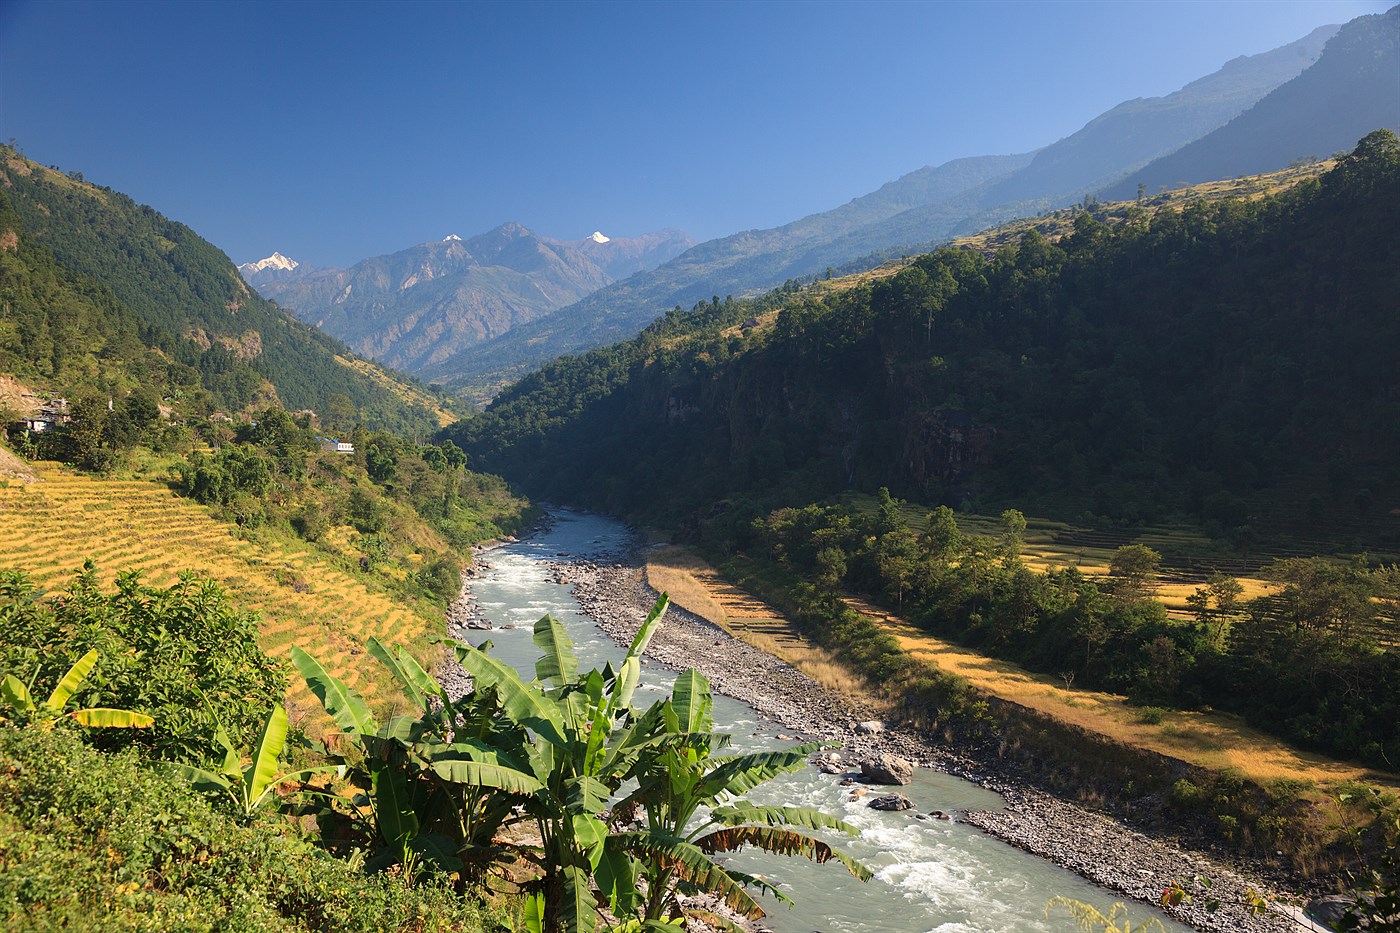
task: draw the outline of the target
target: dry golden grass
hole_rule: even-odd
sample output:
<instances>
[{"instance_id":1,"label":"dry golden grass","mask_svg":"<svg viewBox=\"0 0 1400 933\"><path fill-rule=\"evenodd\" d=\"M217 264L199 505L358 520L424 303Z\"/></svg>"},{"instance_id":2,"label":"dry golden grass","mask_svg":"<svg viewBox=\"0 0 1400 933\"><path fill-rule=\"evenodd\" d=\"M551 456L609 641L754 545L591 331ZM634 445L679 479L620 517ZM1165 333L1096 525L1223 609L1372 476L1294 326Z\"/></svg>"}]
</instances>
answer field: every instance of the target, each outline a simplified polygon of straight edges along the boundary
<instances>
[{"instance_id":1,"label":"dry golden grass","mask_svg":"<svg viewBox=\"0 0 1400 933\"><path fill-rule=\"evenodd\" d=\"M96 560L100 578L109 583L120 571L141 570L151 585L168 586L185 570L213 579L227 590L236 606L259 613L262 647L275 657L284 657L294 643L319 658L330 671L361 691L372 704L388 709L398 695L382 670L363 650L370 634L394 643L419 643L436 628L433 622L382 593L373 591L317 554L290 546L258 546L234 537L232 527L211 518L205 507L178 497L160 484L134 480L104 480L62 472L57 464L35 465L42 481L23 486L12 483L0 489L0 569L25 570L39 587L55 589L65 586L87 557ZM295 676L288 700L295 709L316 712L320 705ZM297 592L292 583L305 584L305 592Z\"/></svg>"},{"instance_id":2,"label":"dry golden grass","mask_svg":"<svg viewBox=\"0 0 1400 933\"><path fill-rule=\"evenodd\" d=\"M1307 780L1323 786L1354 780L1400 788L1400 775L1382 772L1298 750L1246 724L1240 717L1221 713L1166 711L1160 724L1143 723L1141 709L1129 705L1123 697L1103 692L1067 688L1061 678L1031 673L1011 663L988 658L922 632L905 621L863 601L850 598L849 603L897 639L902 649L919 661L964 678L973 688L1127 744L1147 749L1213 770L1236 769L1246 777L1260 783L1283 779Z\"/></svg>"},{"instance_id":3,"label":"dry golden grass","mask_svg":"<svg viewBox=\"0 0 1400 933\"><path fill-rule=\"evenodd\" d=\"M712 623L759 650L782 659L827 689L877 709L884 709L889 703L869 689L865 681L835 660L830 653L802 638L785 619L764 603L725 581L705 562L684 548L668 546L648 550L645 570L648 582L654 590L667 592L675 604Z\"/></svg>"},{"instance_id":4,"label":"dry golden grass","mask_svg":"<svg viewBox=\"0 0 1400 933\"><path fill-rule=\"evenodd\" d=\"M1400 788L1400 776L1296 750L1229 714L1168 711L1157 725L1142 721L1142 710L1129 705L1123 697L1096 691L1068 689L1060 678L1030 673L1015 665L985 657L919 631L906 622L860 599L847 601L897 639L901 647L918 661L964 678L974 689L1116 740L1213 770L1236 769L1246 778L1262 783L1282 779L1310 781L1324 787L1352 780ZM677 604L719 625L759 649L783 658L824 686L862 701L885 705L870 686L837 663L829 654L806 642L773 609L726 582L703 561L681 547L665 547L648 551L647 578L655 589L666 589Z\"/></svg>"}]
</instances>

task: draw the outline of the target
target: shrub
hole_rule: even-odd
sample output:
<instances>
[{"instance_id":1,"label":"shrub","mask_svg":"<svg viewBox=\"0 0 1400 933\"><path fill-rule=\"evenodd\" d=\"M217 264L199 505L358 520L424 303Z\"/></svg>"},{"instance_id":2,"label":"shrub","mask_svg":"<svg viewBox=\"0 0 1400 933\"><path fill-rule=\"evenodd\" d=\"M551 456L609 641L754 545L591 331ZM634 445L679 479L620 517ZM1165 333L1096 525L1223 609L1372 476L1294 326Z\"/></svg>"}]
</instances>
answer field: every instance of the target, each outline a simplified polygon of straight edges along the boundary
<instances>
[{"instance_id":1,"label":"shrub","mask_svg":"<svg viewBox=\"0 0 1400 933\"><path fill-rule=\"evenodd\" d=\"M0 726L0 928L33 930L80 929L170 931L398 930L485 933L511 929L502 915L429 880L409 888L389 876L368 876L267 822L240 823L220 814L176 778L151 772L132 751L103 755L65 732L39 733Z\"/></svg>"},{"instance_id":2,"label":"shrub","mask_svg":"<svg viewBox=\"0 0 1400 933\"><path fill-rule=\"evenodd\" d=\"M106 749L135 743L164 758L202 763L214 745L214 714L223 721L237 744L249 745L271 705L281 699L287 682L282 668L258 648L256 616L231 608L218 584L188 576L166 590L143 585L139 573L119 574L114 593L99 590L95 568L89 561L64 593L44 599L22 573L0 571L0 671L14 674L23 682L53 683L78 658L95 647L103 658L74 696L79 705L130 709L155 716L155 727L137 732L110 730L92 739Z\"/></svg>"}]
</instances>

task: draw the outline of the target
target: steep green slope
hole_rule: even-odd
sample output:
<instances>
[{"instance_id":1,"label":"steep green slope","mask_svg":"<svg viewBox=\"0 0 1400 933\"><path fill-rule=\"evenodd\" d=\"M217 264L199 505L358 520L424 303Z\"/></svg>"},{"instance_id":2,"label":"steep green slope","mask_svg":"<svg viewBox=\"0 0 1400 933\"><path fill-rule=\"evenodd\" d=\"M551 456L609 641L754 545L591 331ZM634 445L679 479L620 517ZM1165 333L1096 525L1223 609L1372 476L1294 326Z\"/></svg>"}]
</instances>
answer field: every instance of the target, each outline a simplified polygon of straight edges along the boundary
<instances>
[{"instance_id":1,"label":"steep green slope","mask_svg":"<svg viewBox=\"0 0 1400 933\"><path fill-rule=\"evenodd\" d=\"M1073 234L1054 244L1033 232L989 260L966 250L926 255L895 277L844 290L787 295L774 322L745 329L733 327L761 310L736 303L671 315L629 343L558 361L502 395L481 420L452 429L480 467L521 481L533 494L672 520L709 514L724 501L805 502L848 488L872 491L882 486L924 502L1008 504L1041 514L1077 516L1086 511L1127 521L1191 515L1222 531L1247 526L1306 526L1323 520L1370 538L1395 535L1392 511L1400 502L1400 325L1393 296L1400 292L1400 230L1389 207L1400 195L1400 154L1393 134L1377 133L1329 174L1276 197L1161 209L1154 214L1131 205L1078 216Z\"/></svg>"},{"instance_id":2,"label":"steep green slope","mask_svg":"<svg viewBox=\"0 0 1400 933\"><path fill-rule=\"evenodd\" d=\"M106 384L115 370L154 390L203 386L219 406L236 412L275 396L287 409L324 409L333 396L344 396L368 423L406 430L430 430L438 424L423 407L406 403L385 385L335 358L348 352L338 342L287 316L246 287L228 258L188 228L123 195L29 161L8 147L0 147L0 254L4 255L0 297L7 311L0 341L9 368L44 378L54 390L69 391Z\"/></svg>"}]
</instances>

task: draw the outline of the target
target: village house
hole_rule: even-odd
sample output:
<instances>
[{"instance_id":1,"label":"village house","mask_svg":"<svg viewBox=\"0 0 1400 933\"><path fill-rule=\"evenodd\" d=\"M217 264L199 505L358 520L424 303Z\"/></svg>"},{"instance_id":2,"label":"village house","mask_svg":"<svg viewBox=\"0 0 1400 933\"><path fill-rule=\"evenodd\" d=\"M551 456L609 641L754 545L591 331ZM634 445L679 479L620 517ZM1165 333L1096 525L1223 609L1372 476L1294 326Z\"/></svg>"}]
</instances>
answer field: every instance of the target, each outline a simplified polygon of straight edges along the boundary
<instances>
[{"instance_id":1,"label":"village house","mask_svg":"<svg viewBox=\"0 0 1400 933\"><path fill-rule=\"evenodd\" d=\"M354 444L349 442L342 442L335 439L324 437L318 437L317 439L322 449L329 452L353 454L355 450Z\"/></svg>"}]
</instances>

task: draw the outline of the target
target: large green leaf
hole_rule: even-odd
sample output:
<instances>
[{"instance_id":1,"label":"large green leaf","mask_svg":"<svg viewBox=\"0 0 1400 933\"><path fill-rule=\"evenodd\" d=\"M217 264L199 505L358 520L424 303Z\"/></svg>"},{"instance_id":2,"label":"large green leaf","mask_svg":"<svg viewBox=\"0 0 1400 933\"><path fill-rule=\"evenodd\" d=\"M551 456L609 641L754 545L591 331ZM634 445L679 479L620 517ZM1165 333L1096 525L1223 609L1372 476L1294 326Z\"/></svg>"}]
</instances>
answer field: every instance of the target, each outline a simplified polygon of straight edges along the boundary
<instances>
[{"instance_id":1,"label":"large green leaf","mask_svg":"<svg viewBox=\"0 0 1400 933\"><path fill-rule=\"evenodd\" d=\"M318 661L298 647L291 647L291 659L311 690L318 698L341 730L351 735L373 735L378 731L376 723L365 702L355 690L328 673Z\"/></svg>"},{"instance_id":2,"label":"large green leaf","mask_svg":"<svg viewBox=\"0 0 1400 933\"><path fill-rule=\"evenodd\" d=\"M441 833L428 833L415 836L409 841L409 847L437 866L441 871L450 872L461 870L463 863L457 852L455 845L450 837Z\"/></svg>"},{"instance_id":3,"label":"large green leaf","mask_svg":"<svg viewBox=\"0 0 1400 933\"><path fill-rule=\"evenodd\" d=\"M397 655L400 666L407 679L417 687L419 691L428 696L434 696L445 703L447 702L447 695L441 684L424 670L418 662L409 652L400 648Z\"/></svg>"},{"instance_id":4,"label":"large green leaf","mask_svg":"<svg viewBox=\"0 0 1400 933\"><path fill-rule=\"evenodd\" d=\"M669 834L648 831L644 832L613 834L614 844L663 869L668 869L678 877L722 899L729 907L748 919L758 919L765 915L762 909L731 874L716 864L696 846Z\"/></svg>"},{"instance_id":5,"label":"large green leaf","mask_svg":"<svg viewBox=\"0 0 1400 933\"><path fill-rule=\"evenodd\" d=\"M510 793L532 794L542 789L542 783L530 774L495 763L476 761L465 758L443 756L433 759L428 767L443 780L464 785L496 788Z\"/></svg>"},{"instance_id":6,"label":"large green leaf","mask_svg":"<svg viewBox=\"0 0 1400 933\"><path fill-rule=\"evenodd\" d=\"M170 771L186 779L196 791L203 793L228 792L232 790L232 782L221 775L200 768L178 763L167 763L163 766Z\"/></svg>"},{"instance_id":7,"label":"large green leaf","mask_svg":"<svg viewBox=\"0 0 1400 933\"><path fill-rule=\"evenodd\" d=\"M559 706L541 691L526 685L512 667L469 646L455 643L457 661L476 681L478 687L490 687L496 690L504 713L513 721L533 730L552 745L565 746L563 719Z\"/></svg>"},{"instance_id":8,"label":"large green leaf","mask_svg":"<svg viewBox=\"0 0 1400 933\"><path fill-rule=\"evenodd\" d=\"M704 797L715 797L722 793L739 795L777 776L801 769L806 763L806 756L822 747L821 743L809 743L789 750L754 753L726 760L707 775L696 793Z\"/></svg>"},{"instance_id":9,"label":"large green leaf","mask_svg":"<svg viewBox=\"0 0 1400 933\"><path fill-rule=\"evenodd\" d=\"M55 688L45 704L52 714L59 714L78 687L96 665L100 653L95 649L91 649L68 670Z\"/></svg>"},{"instance_id":10,"label":"large green leaf","mask_svg":"<svg viewBox=\"0 0 1400 933\"><path fill-rule=\"evenodd\" d=\"M694 669L689 669L678 676L672 691L672 706L678 718L681 731L692 733L711 731L713 724L710 713L713 703L708 679Z\"/></svg>"},{"instance_id":11,"label":"large green leaf","mask_svg":"<svg viewBox=\"0 0 1400 933\"><path fill-rule=\"evenodd\" d=\"M660 623L661 619L669 605L669 595L663 592L658 598L642 624L627 653L627 657L641 657Z\"/></svg>"},{"instance_id":12,"label":"large green leaf","mask_svg":"<svg viewBox=\"0 0 1400 933\"><path fill-rule=\"evenodd\" d=\"M28 689L25 684L12 674L7 674L0 683L0 696L12 707L20 711L31 712L36 708Z\"/></svg>"},{"instance_id":13,"label":"large green leaf","mask_svg":"<svg viewBox=\"0 0 1400 933\"><path fill-rule=\"evenodd\" d=\"M112 728L149 728L154 724L153 716L129 710L106 708L88 708L71 712L69 716L84 726Z\"/></svg>"},{"instance_id":14,"label":"large green leaf","mask_svg":"<svg viewBox=\"0 0 1400 933\"><path fill-rule=\"evenodd\" d=\"M419 821L411 802L409 779L404 771L391 765L382 765L373 772L373 788L376 812L381 833L385 841L396 848L405 847L419 832Z\"/></svg>"},{"instance_id":15,"label":"large green leaf","mask_svg":"<svg viewBox=\"0 0 1400 933\"><path fill-rule=\"evenodd\" d=\"M590 813L577 813L570 818L575 842L587 855L591 868L596 868L603 857L604 847L608 834L606 826L595 816Z\"/></svg>"},{"instance_id":16,"label":"large green leaf","mask_svg":"<svg viewBox=\"0 0 1400 933\"><path fill-rule=\"evenodd\" d=\"M802 856L820 864L834 860L846 867L850 873L862 881L867 881L874 876L869 869L849 856L824 842L790 829L765 826L739 826L718 829L696 840L694 844L703 852L710 853L736 851L746 845L751 845L773 853L788 856Z\"/></svg>"},{"instance_id":17,"label":"large green leaf","mask_svg":"<svg viewBox=\"0 0 1400 933\"><path fill-rule=\"evenodd\" d=\"M634 913L641 903L641 897L637 889L637 869L633 859L610 841L606 847L602 858L595 870L595 879L602 894L608 899L610 911L617 917L624 917Z\"/></svg>"},{"instance_id":18,"label":"large green leaf","mask_svg":"<svg viewBox=\"0 0 1400 933\"><path fill-rule=\"evenodd\" d=\"M419 685L410 677L394 653L375 636L371 636L366 643L369 653L387 667L400 683L405 695L413 705L421 711L426 712L429 707L423 692Z\"/></svg>"},{"instance_id":19,"label":"large green leaf","mask_svg":"<svg viewBox=\"0 0 1400 933\"><path fill-rule=\"evenodd\" d=\"M563 624L548 613L534 624L533 640L543 653L536 663L536 676L540 681L560 687L573 682L578 672L578 662L573 643Z\"/></svg>"},{"instance_id":20,"label":"large green leaf","mask_svg":"<svg viewBox=\"0 0 1400 933\"><path fill-rule=\"evenodd\" d=\"M566 802L571 807L590 814L599 814L605 811L610 794L608 787L594 777L584 775L567 780L564 785Z\"/></svg>"},{"instance_id":21,"label":"large green leaf","mask_svg":"<svg viewBox=\"0 0 1400 933\"><path fill-rule=\"evenodd\" d=\"M250 811L262 797L277 775L277 763L285 746L288 724L285 708L278 702L270 711L253 751L253 760L243 774L244 804Z\"/></svg>"},{"instance_id":22,"label":"large green leaf","mask_svg":"<svg viewBox=\"0 0 1400 933\"><path fill-rule=\"evenodd\" d=\"M562 868L563 884L563 892L561 915L566 933L596 933L599 918L591 886L590 874L578 866L568 865Z\"/></svg>"},{"instance_id":23,"label":"large green leaf","mask_svg":"<svg viewBox=\"0 0 1400 933\"><path fill-rule=\"evenodd\" d=\"M545 915L545 901L542 892L536 892L526 898L523 907L523 920L527 933L544 933Z\"/></svg>"},{"instance_id":24,"label":"large green leaf","mask_svg":"<svg viewBox=\"0 0 1400 933\"><path fill-rule=\"evenodd\" d=\"M629 655L622 663L621 668L614 682L613 697L613 707L620 710L630 707L635 690L640 680L641 663L639 657Z\"/></svg>"},{"instance_id":25,"label":"large green leaf","mask_svg":"<svg viewBox=\"0 0 1400 933\"><path fill-rule=\"evenodd\" d=\"M834 829L853 836L859 834L859 829L839 819L812 808L802 807L767 807L751 805L744 800L733 805L717 807L711 811L710 818L713 822L727 826L737 826L747 824L761 824L769 826L794 826L810 829Z\"/></svg>"}]
</instances>

